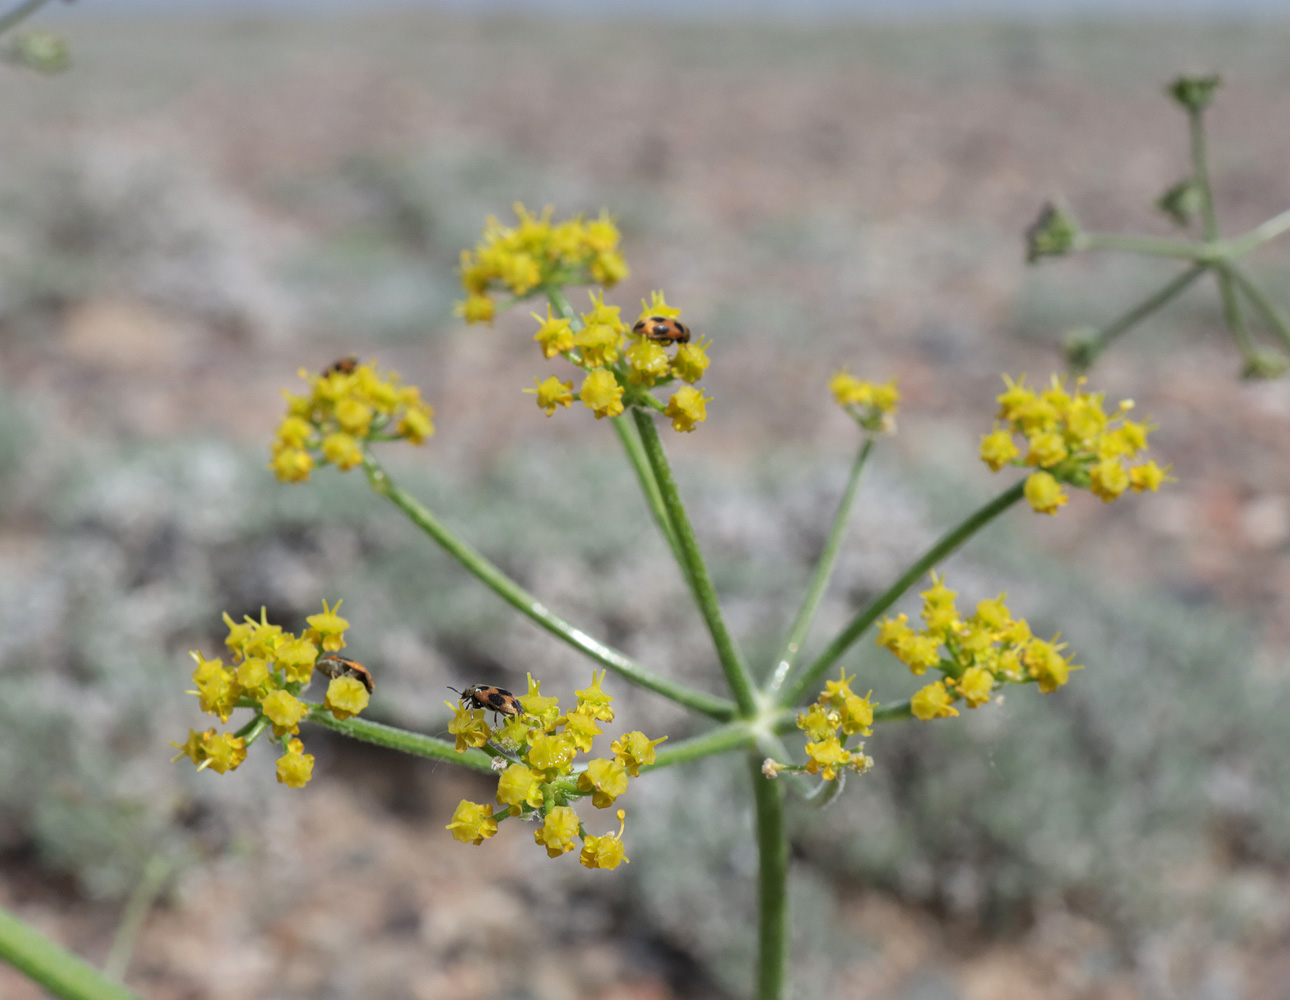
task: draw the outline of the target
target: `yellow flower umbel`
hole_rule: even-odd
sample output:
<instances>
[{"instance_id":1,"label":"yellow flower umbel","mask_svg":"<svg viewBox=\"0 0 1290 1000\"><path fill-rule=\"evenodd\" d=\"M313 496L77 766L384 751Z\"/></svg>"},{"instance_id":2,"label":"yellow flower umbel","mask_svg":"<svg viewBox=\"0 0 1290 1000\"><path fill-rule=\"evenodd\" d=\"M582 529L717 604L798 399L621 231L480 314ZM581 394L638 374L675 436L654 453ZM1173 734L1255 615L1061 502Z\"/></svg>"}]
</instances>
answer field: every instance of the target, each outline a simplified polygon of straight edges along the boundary
<instances>
[{"instance_id":1,"label":"yellow flower umbel","mask_svg":"<svg viewBox=\"0 0 1290 1000\"><path fill-rule=\"evenodd\" d=\"M588 221L580 216L554 225L551 220L554 209L549 206L537 217L518 201L513 208L518 221L514 227L503 226L495 217L488 217L480 240L473 251L461 251L460 278L467 299L457 304L457 311L468 323L491 322L496 307L492 295L504 291L519 300L546 286L594 283L609 287L628 276L628 268L618 248L621 236L613 219L604 211L598 219Z\"/></svg>"},{"instance_id":2,"label":"yellow flower umbel","mask_svg":"<svg viewBox=\"0 0 1290 1000\"><path fill-rule=\"evenodd\" d=\"M855 694L850 686L853 679L843 671L838 681L827 681L825 689L807 711L797 715L797 727L808 736L805 748L807 763L798 767L769 760L762 770L770 777L784 770L802 771L818 775L829 782L835 779L846 769L863 774L873 766L873 760L865 754L862 740L847 746L850 737L871 735L874 704L870 699L872 691L862 697Z\"/></svg>"},{"instance_id":3,"label":"yellow flower umbel","mask_svg":"<svg viewBox=\"0 0 1290 1000\"><path fill-rule=\"evenodd\" d=\"M611 757L590 759L582 768L577 765L578 754L591 752L593 738L602 732L597 722L613 722L612 697L602 689L605 672L593 673L592 684L578 692L575 710L562 713L557 697L541 695L539 682L529 675L527 693L519 697L520 711L495 730L486 722L486 711L447 702L454 715L447 728L455 738L458 753L473 747L490 747L489 752L510 763L500 772L495 799L501 810L494 819L492 809L463 800L447 828L457 840L479 844L494 833L499 820L514 816L541 819L534 838L552 858L568 853L582 841L581 862L588 867L612 869L626 860L621 843L622 827L616 835L588 836L571 803L588 796L595 808L608 808L627 791L630 780L656 761L656 746L666 738L652 740L639 731L628 732L613 743Z\"/></svg>"},{"instance_id":4,"label":"yellow flower umbel","mask_svg":"<svg viewBox=\"0 0 1290 1000\"><path fill-rule=\"evenodd\" d=\"M924 629L915 631L904 614L882 620L876 644L889 650L917 676L934 667L943 676L917 691L911 699L911 713L921 720L958 716L954 703L961 698L971 710L990 702L996 689L1006 683L1036 683L1040 691L1048 694L1066 683L1071 671L1081 669L1060 653L1066 644L1036 639L1025 619L1013 619L1003 596L980 602L971 616L962 617L955 606L956 593L945 586L943 579L933 572L931 587L922 593Z\"/></svg>"},{"instance_id":5,"label":"yellow flower umbel","mask_svg":"<svg viewBox=\"0 0 1290 1000\"><path fill-rule=\"evenodd\" d=\"M306 395L285 394L288 405L287 412L276 433L269 467L284 482L306 481L314 467L325 462L346 471L362 463L364 446L373 441L403 440L420 445L434 432L432 407L421 400L419 388L403 385L397 372L382 373L370 364L336 365L317 376L301 368L299 375L310 384Z\"/></svg>"},{"instance_id":6,"label":"yellow flower umbel","mask_svg":"<svg viewBox=\"0 0 1290 1000\"><path fill-rule=\"evenodd\" d=\"M869 434L895 432L895 418L901 396L894 380L883 383L873 383L860 380L843 369L836 372L830 380L829 387L837 403Z\"/></svg>"},{"instance_id":7,"label":"yellow flower umbel","mask_svg":"<svg viewBox=\"0 0 1290 1000\"><path fill-rule=\"evenodd\" d=\"M1040 392L1026 386L1024 377L1014 381L1005 375L1006 390L996 398L999 405L994 428L980 439L980 458L995 472L1008 465L1034 468L1024 486L1025 497L1036 512L1053 514L1069 501L1063 485L1087 490L1109 503L1131 489L1157 491L1163 482L1174 481L1153 461L1129 464L1146 450L1148 435L1155 426L1127 419L1134 402L1125 399L1110 415L1105 411L1104 394L1084 392L1084 378L1077 379L1072 396L1063 379L1053 374L1048 388Z\"/></svg>"},{"instance_id":8,"label":"yellow flower umbel","mask_svg":"<svg viewBox=\"0 0 1290 1000\"><path fill-rule=\"evenodd\" d=\"M336 613L341 602L331 609L324 601L322 613L307 618L308 628L298 637L269 622L263 608L259 622L247 616L240 624L225 614L228 636L224 642L232 660L227 667L222 659L207 659L197 652L190 653L197 665L192 675L201 709L226 723L234 710L246 707L255 713L236 733L191 731L184 744L174 744L181 752L174 758L187 757L201 770L209 769L221 774L237 768L245 759L248 745L265 732L284 749L277 766L277 781L291 788L302 788L311 778L314 761L297 735L311 708L298 697L309 684L321 653L342 648L348 623ZM357 714L367 705L369 693L364 684L351 676L332 678L323 709L339 720Z\"/></svg>"}]
</instances>

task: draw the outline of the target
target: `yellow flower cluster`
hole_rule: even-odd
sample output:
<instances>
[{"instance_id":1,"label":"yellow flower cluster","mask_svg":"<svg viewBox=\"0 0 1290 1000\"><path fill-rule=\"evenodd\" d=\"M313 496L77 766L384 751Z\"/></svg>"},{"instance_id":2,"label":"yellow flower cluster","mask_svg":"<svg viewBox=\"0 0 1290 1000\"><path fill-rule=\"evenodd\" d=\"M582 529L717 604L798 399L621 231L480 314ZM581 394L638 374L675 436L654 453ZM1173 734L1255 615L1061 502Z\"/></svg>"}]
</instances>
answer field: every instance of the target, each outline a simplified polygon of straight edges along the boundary
<instances>
[{"instance_id":1,"label":"yellow flower cluster","mask_svg":"<svg viewBox=\"0 0 1290 1000\"><path fill-rule=\"evenodd\" d=\"M960 617L954 600L958 593L947 588L942 577L932 573L932 586L922 593L924 628L915 631L904 614L882 620L876 644L889 650L918 677L933 667L944 676L918 691L911 700L913 715L922 720L959 715L953 704L960 698L972 709L989 701L996 686L1005 683L1036 683L1042 693L1050 693L1066 683L1071 671L1082 669L1061 653L1067 644L1035 638L1026 619L1013 619L1003 596L980 602L969 619Z\"/></svg>"},{"instance_id":2,"label":"yellow flower cluster","mask_svg":"<svg viewBox=\"0 0 1290 1000\"><path fill-rule=\"evenodd\" d=\"M267 622L263 609L259 622L249 617L236 624L227 613L223 616L229 630L225 643L232 660L227 667L221 659L208 660L195 651L190 654L198 665L192 675L201 709L226 723L235 708L255 708L255 717L235 734L210 729L189 734L174 760L187 756L201 771L208 768L220 774L236 769L246 758L247 745L268 728L284 751L277 764L277 780L291 788L301 788L310 780L314 759L297 736L308 709L297 695L310 683L320 655L333 654L345 645L343 635L349 624L338 612L323 602L323 612L306 618L308 627L297 636ZM341 673L330 680L323 707L340 720L360 713L369 703L369 690L358 678Z\"/></svg>"},{"instance_id":3,"label":"yellow flower cluster","mask_svg":"<svg viewBox=\"0 0 1290 1000\"><path fill-rule=\"evenodd\" d=\"M838 405L848 412L868 433L895 432L895 417L901 396L894 379L882 384L862 381L843 369L836 372L830 380L829 387Z\"/></svg>"},{"instance_id":4,"label":"yellow flower cluster","mask_svg":"<svg viewBox=\"0 0 1290 1000\"><path fill-rule=\"evenodd\" d=\"M1103 394L1083 392L1084 378L1077 380L1073 396L1066 388L1064 380L1053 374L1048 388L1039 393L1024 384L1024 376L1015 382L1005 375L1006 390L996 398L1000 406L993 431L982 436L979 456L995 472L1007 465L1035 467L1024 486L1026 499L1037 513L1053 514L1069 501L1062 484L1088 489L1108 503L1129 489L1156 491L1162 483L1173 479L1152 460L1131 466L1129 462L1145 450L1152 425L1128 419L1126 415L1133 407L1133 401L1122 401L1114 413L1106 414ZM1024 439L1025 452L1015 441L1016 434Z\"/></svg>"},{"instance_id":5,"label":"yellow flower cluster","mask_svg":"<svg viewBox=\"0 0 1290 1000\"><path fill-rule=\"evenodd\" d=\"M345 358L318 376L301 369L299 375L310 383L310 392L304 396L284 392L288 411L278 428L272 448L271 468L282 482L307 481L311 470L320 462L331 463L344 472L362 462L362 447L366 442L403 439L418 445L434 433L433 408L422 400L418 387L404 385L396 372L380 373L374 366Z\"/></svg>"},{"instance_id":6,"label":"yellow flower cluster","mask_svg":"<svg viewBox=\"0 0 1290 1000\"><path fill-rule=\"evenodd\" d=\"M847 748L847 738L857 735L866 736L871 734L874 704L870 699L872 692L861 698L850 689L851 680L843 670L839 681L827 681L825 689L807 711L797 716L797 727L809 737L805 749L808 759L804 769L810 774L819 774L824 780L834 780L842 769L850 769L863 774L873 766L873 760L865 754L863 741Z\"/></svg>"},{"instance_id":7,"label":"yellow flower cluster","mask_svg":"<svg viewBox=\"0 0 1290 1000\"><path fill-rule=\"evenodd\" d=\"M589 795L595 808L607 808L627 790L628 779L655 761L655 746L667 737L651 740L640 731L627 732L611 744L612 757L591 759L579 770L573 765L578 754L591 752L594 737L604 732L597 723L613 721L612 697L602 690L603 670L586 689L576 691L576 709L562 714L556 698L541 695L539 682L528 676L528 693L519 698L521 710L496 729L487 725L484 709L446 703L455 711L448 731L455 736L458 752L492 742L509 764L500 774L495 801L504 808L495 817L492 805L462 800L447 827L456 840L478 844L497 833L499 817L518 816L542 819L534 839L554 858L574 849L581 839L580 863L587 867L611 869L626 861L622 839L624 812L619 810L619 834L587 835L570 802Z\"/></svg>"},{"instance_id":8,"label":"yellow flower cluster","mask_svg":"<svg viewBox=\"0 0 1290 1000\"><path fill-rule=\"evenodd\" d=\"M605 305L602 293L591 293L591 311L581 314L579 329L571 318L554 316L549 305L545 319L536 313L532 314L540 325L534 337L546 359L561 355L586 374L576 397L599 418L622 415L626 406L640 401L645 390L680 380L687 384L672 394L663 412L677 432L689 432L706 419L706 403L712 400L693 384L701 380L710 363L705 340L679 343L671 355L667 349L671 342L652 339L629 328L620 317L620 307ZM535 378L536 388L523 390L536 395L537 406L551 416L558 407L570 407L575 397L573 382L552 375L543 380ZM661 291L655 291L648 302L643 300L639 322L657 317L674 322L682 310L668 306Z\"/></svg>"},{"instance_id":9,"label":"yellow flower cluster","mask_svg":"<svg viewBox=\"0 0 1290 1000\"><path fill-rule=\"evenodd\" d=\"M547 206L539 217L534 215L519 202L512 206L519 222L513 227L504 226L494 217L487 218L481 239L474 251L462 250L460 272L467 299L457 304L457 311L468 323L491 322L496 308L489 292L504 288L520 299L543 287L594 282L608 288L627 277L629 270L618 248L621 237L614 220L604 211L598 219L587 221L581 216L552 225L552 208Z\"/></svg>"}]
</instances>

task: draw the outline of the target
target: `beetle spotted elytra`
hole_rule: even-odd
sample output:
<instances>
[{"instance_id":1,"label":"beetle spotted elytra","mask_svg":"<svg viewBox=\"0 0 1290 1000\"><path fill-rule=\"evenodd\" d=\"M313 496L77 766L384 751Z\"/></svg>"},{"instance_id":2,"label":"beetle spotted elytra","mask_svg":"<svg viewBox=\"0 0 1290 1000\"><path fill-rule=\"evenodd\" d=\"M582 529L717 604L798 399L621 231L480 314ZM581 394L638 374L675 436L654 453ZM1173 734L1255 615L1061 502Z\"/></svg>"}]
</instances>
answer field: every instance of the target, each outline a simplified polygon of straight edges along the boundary
<instances>
[{"instance_id":1,"label":"beetle spotted elytra","mask_svg":"<svg viewBox=\"0 0 1290 1000\"><path fill-rule=\"evenodd\" d=\"M356 661L342 657L334 653L327 653L316 661L315 668L325 676L332 679L345 676L354 677L362 683L370 695L374 690L374 682L370 671L361 664Z\"/></svg>"},{"instance_id":2,"label":"beetle spotted elytra","mask_svg":"<svg viewBox=\"0 0 1290 1000\"><path fill-rule=\"evenodd\" d=\"M643 317L633 326L632 330L634 334L642 336L650 340L668 343L690 343L691 335L689 328L683 323L676 319L662 316Z\"/></svg>"},{"instance_id":3,"label":"beetle spotted elytra","mask_svg":"<svg viewBox=\"0 0 1290 1000\"><path fill-rule=\"evenodd\" d=\"M452 687L448 689L458 694L461 702L470 704L475 708L491 711L496 715L513 716L521 713L522 709L518 697L506 690L490 685L474 685L460 691Z\"/></svg>"}]
</instances>

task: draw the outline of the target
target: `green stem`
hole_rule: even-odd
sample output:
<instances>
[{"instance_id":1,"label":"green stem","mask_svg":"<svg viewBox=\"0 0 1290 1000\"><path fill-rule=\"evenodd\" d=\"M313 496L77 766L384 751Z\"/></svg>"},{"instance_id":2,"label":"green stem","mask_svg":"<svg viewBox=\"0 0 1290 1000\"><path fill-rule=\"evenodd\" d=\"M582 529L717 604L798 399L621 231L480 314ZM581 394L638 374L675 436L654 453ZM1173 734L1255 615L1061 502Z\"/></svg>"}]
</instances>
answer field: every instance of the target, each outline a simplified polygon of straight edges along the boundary
<instances>
[{"instance_id":1,"label":"green stem","mask_svg":"<svg viewBox=\"0 0 1290 1000\"><path fill-rule=\"evenodd\" d=\"M1214 250L1204 244L1184 241L1131 235L1092 233L1081 233L1077 239L1073 249L1077 251L1096 251L1100 250L1129 252L1144 255L1203 262L1212 259Z\"/></svg>"},{"instance_id":2,"label":"green stem","mask_svg":"<svg viewBox=\"0 0 1290 1000\"><path fill-rule=\"evenodd\" d=\"M814 686L852 644L913 585L929 570L960 547L966 540L1023 497L1025 480L1021 480L979 508L946 533L907 569L901 577L853 618L779 701L785 705L795 704Z\"/></svg>"},{"instance_id":3,"label":"green stem","mask_svg":"<svg viewBox=\"0 0 1290 1000\"><path fill-rule=\"evenodd\" d=\"M634 470L651 512L659 529L670 547L679 565L685 566L673 528L668 518L659 489L635 431L630 425L626 414L610 419ZM582 329L583 323L559 285L549 285L545 289L548 300L557 313L571 321L571 326L575 331Z\"/></svg>"},{"instance_id":4,"label":"green stem","mask_svg":"<svg viewBox=\"0 0 1290 1000\"><path fill-rule=\"evenodd\" d=\"M420 757L454 763L483 772L492 773L491 756L480 749L469 748L463 753L457 753L453 743L356 717L338 720L319 703L304 702L309 710L307 721L355 739Z\"/></svg>"},{"instance_id":5,"label":"green stem","mask_svg":"<svg viewBox=\"0 0 1290 1000\"><path fill-rule=\"evenodd\" d=\"M1203 119L1203 112L1197 109L1188 109L1190 148L1194 180L1200 195L1201 204L1200 209L1203 237L1206 242L1212 243L1220 238L1209 170Z\"/></svg>"},{"instance_id":6,"label":"green stem","mask_svg":"<svg viewBox=\"0 0 1290 1000\"><path fill-rule=\"evenodd\" d=\"M138 884L128 900L104 967L105 975L114 980L123 980L138 936L153 905L172 869L171 863L160 855L154 855L148 861Z\"/></svg>"},{"instance_id":7,"label":"green stem","mask_svg":"<svg viewBox=\"0 0 1290 1000\"><path fill-rule=\"evenodd\" d=\"M1084 367L1090 365L1119 337L1182 292L1208 269L1207 265L1198 264L1189 268L1120 316L1099 330L1094 340L1085 348Z\"/></svg>"},{"instance_id":8,"label":"green stem","mask_svg":"<svg viewBox=\"0 0 1290 1000\"><path fill-rule=\"evenodd\" d=\"M1219 288L1224 317L1240 351L1246 359L1252 359L1258 354L1245 319L1244 311L1229 272L1226 268L1219 268L1215 273Z\"/></svg>"},{"instance_id":9,"label":"green stem","mask_svg":"<svg viewBox=\"0 0 1290 1000\"><path fill-rule=\"evenodd\" d=\"M756 811L756 828L759 852L759 943L757 1000L781 1000L784 994L789 946L789 906L788 891L789 847L784 817L784 783L764 777L761 772L762 757L756 753L749 755L749 770L754 792Z\"/></svg>"},{"instance_id":10,"label":"green stem","mask_svg":"<svg viewBox=\"0 0 1290 1000\"><path fill-rule=\"evenodd\" d=\"M657 750L655 763L641 770L652 770L677 764L688 763L695 760L752 746L755 740L754 729L744 720L721 725L698 736L676 742L666 742Z\"/></svg>"},{"instance_id":11,"label":"green stem","mask_svg":"<svg viewBox=\"0 0 1290 1000\"><path fill-rule=\"evenodd\" d=\"M65 1000L140 1000L138 995L110 979L79 957L56 943L4 909L0 907L0 958L54 995Z\"/></svg>"},{"instance_id":12,"label":"green stem","mask_svg":"<svg viewBox=\"0 0 1290 1000\"><path fill-rule=\"evenodd\" d=\"M1290 324L1277 306L1255 282L1233 264L1229 263L1222 267L1263 317L1286 349L1290 352Z\"/></svg>"},{"instance_id":13,"label":"green stem","mask_svg":"<svg viewBox=\"0 0 1290 1000\"><path fill-rule=\"evenodd\" d=\"M801 606L767 687L768 693L774 694L780 689L797 661L834 567L863 469L873 446L873 438L867 437L854 460L846 487L839 503L825 544L820 554L811 580Z\"/></svg>"},{"instance_id":14,"label":"green stem","mask_svg":"<svg viewBox=\"0 0 1290 1000\"><path fill-rule=\"evenodd\" d=\"M685 562L660 492L637 433L626 415L622 414L610 420L631 463L654 520L678 563L684 570Z\"/></svg>"},{"instance_id":15,"label":"green stem","mask_svg":"<svg viewBox=\"0 0 1290 1000\"><path fill-rule=\"evenodd\" d=\"M0 16L0 35L8 31L29 17L50 1L48 0L27 0L8 13Z\"/></svg>"},{"instance_id":16,"label":"green stem","mask_svg":"<svg viewBox=\"0 0 1290 1000\"><path fill-rule=\"evenodd\" d=\"M681 498L652 416L638 408L632 410L641 441L659 487L671 522L676 532L694 597L711 635L725 676L740 712L746 716L752 715L756 707L753 685L746 665L725 624L715 590Z\"/></svg>"},{"instance_id":17,"label":"green stem","mask_svg":"<svg viewBox=\"0 0 1290 1000\"><path fill-rule=\"evenodd\" d=\"M1219 242L1216 247L1229 259L1235 259L1290 230L1290 210L1286 210L1261 224L1241 236Z\"/></svg>"},{"instance_id":18,"label":"green stem","mask_svg":"<svg viewBox=\"0 0 1290 1000\"><path fill-rule=\"evenodd\" d=\"M544 629L622 677L710 717L725 721L733 716L732 707L727 700L689 687L652 673L619 651L600 642L561 618L448 529L432 512L395 484L378 462L369 455L364 455L364 467L373 490L390 500L415 524L493 591Z\"/></svg>"},{"instance_id":19,"label":"green stem","mask_svg":"<svg viewBox=\"0 0 1290 1000\"><path fill-rule=\"evenodd\" d=\"M905 720L913 717L911 700L907 699L902 701L880 705L874 709L874 722L881 722Z\"/></svg>"}]
</instances>

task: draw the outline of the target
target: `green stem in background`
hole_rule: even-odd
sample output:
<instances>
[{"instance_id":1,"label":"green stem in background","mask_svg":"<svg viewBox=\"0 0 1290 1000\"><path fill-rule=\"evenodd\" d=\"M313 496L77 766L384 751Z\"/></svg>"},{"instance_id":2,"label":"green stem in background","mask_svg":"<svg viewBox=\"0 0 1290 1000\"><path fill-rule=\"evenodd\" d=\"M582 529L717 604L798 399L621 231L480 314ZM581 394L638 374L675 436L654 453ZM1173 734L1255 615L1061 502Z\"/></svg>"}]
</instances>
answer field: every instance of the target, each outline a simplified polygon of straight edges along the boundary
<instances>
[{"instance_id":1,"label":"green stem in background","mask_svg":"<svg viewBox=\"0 0 1290 1000\"><path fill-rule=\"evenodd\" d=\"M0 34L7 32L35 13L51 0L27 0L4 15L0 15Z\"/></svg>"},{"instance_id":2,"label":"green stem in background","mask_svg":"<svg viewBox=\"0 0 1290 1000\"><path fill-rule=\"evenodd\" d=\"M1082 346L1082 367L1088 367L1119 337L1182 292L1208 269L1208 265L1198 264L1189 268L1120 316L1100 329L1092 341Z\"/></svg>"},{"instance_id":3,"label":"green stem in background","mask_svg":"<svg viewBox=\"0 0 1290 1000\"><path fill-rule=\"evenodd\" d=\"M123 981L139 934L150 911L172 870L172 864L160 855L154 855L147 863L138 884L128 900L104 967L105 975L114 980Z\"/></svg>"},{"instance_id":4,"label":"green stem in background","mask_svg":"<svg viewBox=\"0 0 1290 1000\"><path fill-rule=\"evenodd\" d=\"M1219 239L1219 230L1210 177L1202 111L1195 108L1188 108L1190 147L1194 181L1200 196L1200 210L1203 239L1211 244Z\"/></svg>"},{"instance_id":5,"label":"green stem in background","mask_svg":"<svg viewBox=\"0 0 1290 1000\"><path fill-rule=\"evenodd\" d=\"M490 755L479 749L469 748L463 753L456 752L454 743L356 717L340 720L318 703L304 702L309 710L307 721L355 739L420 757L449 762L493 774Z\"/></svg>"},{"instance_id":6,"label":"green stem in background","mask_svg":"<svg viewBox=\"0 0 1290 1000\"><path fill-rule=\"evenodd\" d=\"M693 689L650 672L619 651L600 642L560 617L447 528L432 512L394 483L382 467L369 455L364 455L364 467L373 490L388 499L415 524L493 591L540 626L622 677L710 717L725 721L733 716L732 707L727 700Z\"/></svg>"},{"instance_id":7,"label":"green stem in background","mask_svg":"<svg viewBox=\"0 0 1290 1000\"><path fill-rule=\"evenodd\" d=\"M1290 324L1277 306L1255 282L1233 264L1227 263L1221 267L1231 278L1240 290L1262 316L1286 349L1290 352Z\"/></svg>"},{"instance_id":8,"label":"green stem in background","mask_svg":"<svg viewBox=\"0 0 1290 1000\"><path fill-rule=\"evenodd\" d=\"M762 756L753 752L748 760L756 808L756 829L759 853L759 934L757 1000L781 1000L784 992L789 950L789 902L788 893L789 847L784 816L784 784L777 780L769 780L761 774Z\"/></svg>"},{"instance_id":9,"label":"green stem in background","mask_svg":"<svg viewBox=\"0 0 1290 1000\"><path fill-rule=\"evenodd\" d=\"M833 570L863 469L873 446L873 438L867 437L854 460L846 487L839 503L825 544L820 554L811 580L801 606L766 690L772 694L777 693L789 675L798 658Z\"/></svg>"},{"instance_id":10,"label":"green stem in background","mask_svg":"<svg viewBox=\"0 0 1290 1000\"><path fill-rule=\"evenodd\" d=\"M1025 482L1024 478L982 506L945 534L907 569L901 577L853 618L779 701L788 706L799 702L809 689L815 686L841 655L884 613L929 570L960 547L966 540L1023 497Z\"/></svg>"},{"instance_id":11,"label":"green stem in background","mask_svg":"<svg viewBox=\"0 0 1290 1000\"><path fill-rule=\"evenodd\" d=\"M655 763L641 770L651 770L684 763L752 746L755 740L755 733L751 725L743 720L719 726L698 736L675 742L667 741L657 749Z\"/></svg>"},{"instance_id":12,"label":"green stem in background","mask_svg":"<svg viewBox=\"0 0 1290 1000\"><path fill-rule=\"evenodd\" d=\"M631 426L627 416L623 414L610 419L636 475L649 508L659 529L670 547L679 565L685 570L685 563L672 525L668 517L658 486L635 431ZM560 287L552 284L545 289L548 300L558 314L572 321L571 327L576 330L582 329L583 323Z\"/></svg>"},{"instance_id":13,"label":"green stem in background","mask_svg":"<svg viewBox=\"0 0 1290 1000\"><path fill-rule=\"evenodd\" d=\"M1257 356L1257 351L1245 319L1244 311L1229 272L1224 267L1216 271L1224 317L1230 330L1243 357L1250 361Z\"/></svg>"},{"instance_id":14,"label":"green stem in background","mask_svg":"<svg viewBox=\"0 0 1290 1000\"><path fill-rule=\"evenodd\" d=\"M1073 250L1077 252L1102 250L1127 252L1145 255L1203 262L1211 260L1214 255L1214 249L1202 243L1129 235L1094 233L1081 233L1076 239Z\"/></svg>"},{"instance_id":15,"label":"green stem in background","mask_svg":"<svg viewBox=\"0 0 1290 1000\"><path fill-rule=\"evenodd\" d=\"M65 1000L140 1000L138 995L110 979L79 957L56 943L0 907L0 958L54 995Z\"/></svg>"},{"instance_id":16,"label":"green stem in background","mask_svg":"<svg viewBox=\"0 0 1290 1000\"><path fill-rule=\"evenodd\" d=\"M724 621L715 589L699 548L664 451L653 417L639 409L633 409L632 413L644 448L660 490L684 558L693 595L711 635L724 673L739 710L745 715L754 715L756 705L753 684L747 667Z\"/></svg>"},{"instance_id":17,"label":"green stem in background","mask_svg":"<svg viewBox=\"0 0 1290 1000\"><path fill-rule=\"evenodd\" d=\"M881 722L905 720L913 717L911 700L907 699L902 701L881 705L874 709L874 722Z\"/></svg>"}]
</instances>

